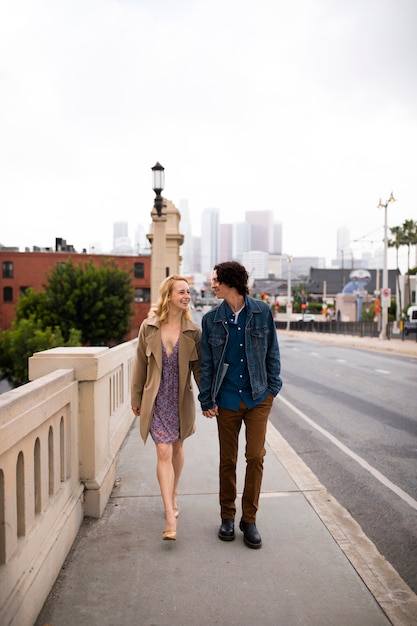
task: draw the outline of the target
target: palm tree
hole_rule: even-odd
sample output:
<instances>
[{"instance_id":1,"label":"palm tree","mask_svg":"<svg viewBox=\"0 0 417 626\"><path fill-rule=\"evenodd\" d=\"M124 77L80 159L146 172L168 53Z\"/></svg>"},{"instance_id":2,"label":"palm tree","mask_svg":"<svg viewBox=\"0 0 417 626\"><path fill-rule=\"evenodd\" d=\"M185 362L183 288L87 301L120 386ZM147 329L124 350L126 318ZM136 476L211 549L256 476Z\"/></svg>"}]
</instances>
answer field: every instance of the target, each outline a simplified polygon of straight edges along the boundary
<instances>
[{"instance_id":1,"label":"palm tree","mask_svg":"<svg viewBox=\"0 0 417 626\"><path fill-rule=\"evenodd\" d=\"M402 227L398 226L394 227L390 228L391 234L393 235L393 239L388 240L388 247L395 247L396 251L396 260L397 270L396 268L397 276L397 286L399 301L399 315L401 319L402 313L402 308L401 289L399 277L400 275L399 262L399 258L398 251L401 245L406 245L405 236Z\"/></svg>"},{"instance_id":2,"label":"palm tree","mask_svg":"<svg viewBox=\"0 0 417 626\"><path fill-rule=\"evenodd\" d=\"M405 220L402 226L402 229L404 237L404 243L408 248L407 256L408 260L408 269L407 273L408 279L408 301L411 305L411 294L410 271L410 253L412 245L417 245L417 222L413 220Z\"/></svg>"}]
</instances>

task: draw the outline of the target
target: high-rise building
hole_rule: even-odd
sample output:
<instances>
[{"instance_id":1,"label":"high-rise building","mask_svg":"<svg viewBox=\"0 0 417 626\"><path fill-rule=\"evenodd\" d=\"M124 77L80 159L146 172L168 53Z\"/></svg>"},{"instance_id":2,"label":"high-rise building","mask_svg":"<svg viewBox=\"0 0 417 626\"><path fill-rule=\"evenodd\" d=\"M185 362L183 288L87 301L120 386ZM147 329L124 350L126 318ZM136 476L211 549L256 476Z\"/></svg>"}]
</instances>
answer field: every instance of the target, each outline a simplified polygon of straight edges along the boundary
<instances>
[{"instance_id":1,"label":"high-rise building","mask_svg":"<svg viewBox=\"0 0 417 626\"><path fill-rule=\"evenodd\" d=\"M111 252L116 255L133 254L134 250L133 250L130 238L128 236L128 222L117 222L113 224L113 248Z\"/></svg>"},{"instance_id":2,"label":"high-rise building","mask_svg":"<svg viewBox=\"0 0 417 626\"><path fill-rule=\"evenodd\" d=\"M267 252L275 252L274 247L274 233L273 212L270 210L262 210L258 211L246 211L245 216L247 221L251 226L251 249Z\"/></svg>"},{"instance_id":3,"label":"high-rise building","mask_svg":"<svg viewBox=\"0 0 417 626\"><path fill-rule=\"evenodd\" d=\"M283 257L282 254L277 254L273 253L269 255L268 266L268 275L278 279L282 277L282 268L284 264L287 265L287 256Z\"/></svg>"},{"instance_id":4,"label":"high-rise building","mask_svg":"<svg viewBox=\"0 0 417 626\"><path fill-rule=\"evenodd\" d=\"M350 258L352 255L350 232L349 227L344 226L337 229L337 260L339 264L347 266L346 259L349 263Z\"/></svg>"},{"instance_id":5,"label":"high-rise building","mask_svg":"<svg viewBox=\"0 0 417 626\"><path fill-rule=\"evenodd\" d=\"M253 251L243 252L241 262L245 267L249 275L250 282L256 279L263 279L268 278L268 258L269 256L267 252L257 251Z\"/></svg>"},{"instance_id":6,"label":"high-rise building","mask_svg":"<svg viewBox=\"0 0 417 626\"><path fill-rule=\"evenodd\" d=\"M180 224L180 231L184 236L184 241L180 249L180 253L182 257L181 266L181 273L186 276L196 272L194 260L194 244L192 234L191 224L189 212L188 200L184 199L179 200Z\"/></svg>"},{"instance_id":7,"label":"high-rise building","mask_svg":"<svg viewBox=\"0 0 417 626\"><path fill-rule=\"evenodd\" d=\"M223 262L231 260L233 257L233 224L220 224L220 242L219 261Z\"/></svg>"},{"instance_id":8,"label":"high-rise building","mask_svg":"<svg viewBox=\"0 0 417 626\"><path fill-rule=\"evenodd\" d=\"M246 222L239 223L232 224L232 258L237 261L241 262L243 253L245 253L253 249L251 243L251 238L252 228L250 224Z\"/></svg>"},{"instance_id":9,"label":"high-rise building","mask_svg":"<svg viewBox=\"0 0 417 626\"><path fill-rule=\"evenodd\" d=\"M220 226L219 228L219 210L215 208L209 208L204 210L202 215L201 258L201 272L208 274L210 273L214 265L218 262L219 258Z\"/></svg>"},{"instance_id":10,"label":"high-rise building","mask_svg":"<svg viewBox=\"0 0 417 626\"><path fill-rule=\"evenodd\" d=\"M194 275L202 272L201 267L201 236L192 236L193 248L193 273Z\"/></svg>"},{"instance_id":11,"label":"high-rise building","mask_svg":"<svg viewBox=\"0 0 417 626\"><path fill-rule=\"evenodd\" d=\"M150 254L151 252L150 244L147 239L145 229L142 224L138 224L135 231L134 242L134 249L136 254ZM147 231L150 232L151 228Z\"/></svg>"},{"instance_id":12,"label":"high-rise building","mask_svg":"<svg viewBox=\"0 0 417 626\"><path fill-rule=\"evenodd\" d=\"M123 221L124 222L120 221L121 222L117 222L113 223L113 248L116 248L119 239L124 239L128 237L128 223Z\"/></svg>"},{"instance_id":13,"label":"high-rise building","mask_svg":"<svg viewBox=\"0 0 417 626\"><path fill-rule=\"evenodd\" d=\"M273 227L273 248L272 252L276 254L281 255L282 253L282 241L283 229L282 222L274 222Z\"/></svg>"}]
</instances>

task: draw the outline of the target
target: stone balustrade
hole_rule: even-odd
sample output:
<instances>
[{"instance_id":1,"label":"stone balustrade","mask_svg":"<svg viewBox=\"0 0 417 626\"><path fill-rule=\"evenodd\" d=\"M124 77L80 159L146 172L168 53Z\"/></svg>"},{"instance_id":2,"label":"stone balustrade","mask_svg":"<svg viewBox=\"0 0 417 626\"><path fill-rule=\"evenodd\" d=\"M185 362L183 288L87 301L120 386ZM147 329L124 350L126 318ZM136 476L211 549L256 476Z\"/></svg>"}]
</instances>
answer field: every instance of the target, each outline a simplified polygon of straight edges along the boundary
<instances>
[{"instance_id":1,"label":"stone balustrade","mask_svg":"<svg viewBox=\"0 0 417 626\"><path fill-rule=\"evenodd\" d=\"M0 625L32 626L65 560L85 516L101 517L114 485L116 456L134 420L130 405L130 383L136 339L110 349L105 347L73 348L57 348L38 353L29 359L29 383L0 396Z\"/></svg>"}]
</instances>

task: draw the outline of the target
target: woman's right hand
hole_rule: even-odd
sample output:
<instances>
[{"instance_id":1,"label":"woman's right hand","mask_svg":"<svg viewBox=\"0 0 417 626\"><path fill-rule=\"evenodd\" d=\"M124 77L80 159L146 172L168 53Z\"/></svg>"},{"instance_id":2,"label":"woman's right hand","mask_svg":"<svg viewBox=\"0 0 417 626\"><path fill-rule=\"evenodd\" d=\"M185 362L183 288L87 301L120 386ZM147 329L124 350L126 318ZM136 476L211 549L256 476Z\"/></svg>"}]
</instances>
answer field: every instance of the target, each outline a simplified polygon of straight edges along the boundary
<instances>
[{"instance_id":1,"label":"woman's right hand","mask_svg":"<svg viewBox=\"0 0 417 626\"><path fill-rule=\"evenodd\" d=\"M136 407L132 406L132 410L135 416L139 416L140 414L140 407Z\"/></svg>"},{"instance_id":2,"label":"woman's right hand","mask_svg":"<svg viewBox=\"0 0 417 626\"><path fill-rule=\"evenodd\" d=\"M212 418L218 415L218 408L216 404L213 409L210 409L206 411L202 411L203 415L208 418Z\"/></svg>"}]
</instances>

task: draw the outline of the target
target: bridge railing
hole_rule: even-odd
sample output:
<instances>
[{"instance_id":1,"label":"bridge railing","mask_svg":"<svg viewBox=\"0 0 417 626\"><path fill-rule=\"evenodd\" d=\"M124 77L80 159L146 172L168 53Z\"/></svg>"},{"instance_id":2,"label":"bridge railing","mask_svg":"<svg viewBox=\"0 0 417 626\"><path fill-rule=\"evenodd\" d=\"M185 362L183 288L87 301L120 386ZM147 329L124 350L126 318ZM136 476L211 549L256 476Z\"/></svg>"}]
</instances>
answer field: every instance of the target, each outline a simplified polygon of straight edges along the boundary
<instances>
[{"instance_id":1,"label":"bridge railing","mask_svg":"<svg viewBox=\"0 0 417 626\"><path fill-rule=\"evenodd\" d=\"M0 395L0 624L32 626L63 564L85 516L101 517L114 485L116 456L134 419L130 406L130 382L136 339L110 349L103 347L81 348L57 348L36 354L29 359L29 376L32 382Z\"/></svg>"}]
</instances>

